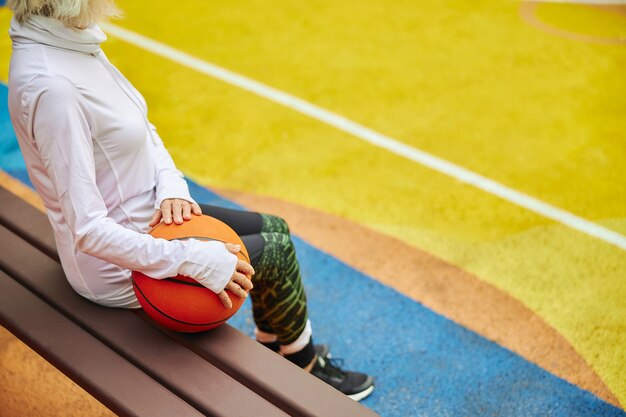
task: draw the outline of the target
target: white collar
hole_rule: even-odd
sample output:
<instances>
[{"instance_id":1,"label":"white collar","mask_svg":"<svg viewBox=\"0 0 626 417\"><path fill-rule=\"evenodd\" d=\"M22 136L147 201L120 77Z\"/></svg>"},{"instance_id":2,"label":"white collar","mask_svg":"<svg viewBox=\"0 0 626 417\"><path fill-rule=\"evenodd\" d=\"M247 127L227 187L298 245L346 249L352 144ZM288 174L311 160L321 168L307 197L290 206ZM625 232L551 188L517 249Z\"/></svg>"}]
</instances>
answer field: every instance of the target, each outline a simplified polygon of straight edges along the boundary
<instances>
[{"instance_id":1,"label":"white collar","mask_svg":"<svg viewBox=\"0 0 626 417\"><path fill-rule=\"evenodd\" d=\"M107 38L103 31L96 25L83 29L78 29L65 26L63 23L56 19L42 16L32 16L28 20L21 24L14 18L11 21L9 33L14 44L20 44L37 43L84 53L91 54L96 54L100 52L100 44L106 40Z\"/></svg>"}]
</instances>

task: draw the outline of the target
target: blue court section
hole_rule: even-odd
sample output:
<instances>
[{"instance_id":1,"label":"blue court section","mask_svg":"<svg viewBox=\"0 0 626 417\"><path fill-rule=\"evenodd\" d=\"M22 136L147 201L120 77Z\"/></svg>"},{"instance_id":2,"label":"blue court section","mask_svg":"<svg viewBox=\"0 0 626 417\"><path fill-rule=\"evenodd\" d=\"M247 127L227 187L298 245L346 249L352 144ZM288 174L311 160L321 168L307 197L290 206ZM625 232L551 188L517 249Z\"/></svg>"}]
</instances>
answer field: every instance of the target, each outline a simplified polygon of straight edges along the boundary
<instances>
[{"instance_id":1,"label":"blue court section","mask_svg":"<svg viewBox=\"0 0 626 417\"><path fill-rule=\"evenodd\" d=\"M21 154L18 143L13 130L9 116L8 105L8 90L6 85L0 83L0 168L14 177L19 179L26 184L32 187L32 185L26 171L24 160Z\"/></svg>"},{"instance_id":2,"label":"blue court section","mask_svg":"<svg viewBox=\"0 0 626 417\"><path fill-rule=\"evenodd\" d=\"M316 342L330 343L334 357L345 357L345 367L364 371L376 375L377 387L373 394L362 403L384 416L526 416L582 417L587 416L626 416L624 412L604 402L593 395L547 372L506 349L454 323L392 289L381 284L296 237L295 240L310 304L310 311ZM200 202L235 208L239 207L190 181L192 196ZM230 323L252 336L254 326L248 302Z\"/></svg>"},{"instance_id":3,"label":"blue court section","mask_svg":"<svg viewBox=\"0 0 626 417\"><path fill-rule=\"evenodd\" d=\"M355 270L300 239L295 239L310 304L310 311L316 341L331 344L334 358L345 357L345 367L364 371L376 375L377 389L362 403L386 417L441 416L524 416L585 417L626 416L625 412L608 404L591 394L552 375L515 354L448 320L394 290ZM29 184L24 165L9 120L6 105L6 86L0 84L0 168ZM191 194L200 202L236 208L235 204L190 181ZM230 323L251 335L254 327L248 302Z\"/></svg>"}]
</instances>

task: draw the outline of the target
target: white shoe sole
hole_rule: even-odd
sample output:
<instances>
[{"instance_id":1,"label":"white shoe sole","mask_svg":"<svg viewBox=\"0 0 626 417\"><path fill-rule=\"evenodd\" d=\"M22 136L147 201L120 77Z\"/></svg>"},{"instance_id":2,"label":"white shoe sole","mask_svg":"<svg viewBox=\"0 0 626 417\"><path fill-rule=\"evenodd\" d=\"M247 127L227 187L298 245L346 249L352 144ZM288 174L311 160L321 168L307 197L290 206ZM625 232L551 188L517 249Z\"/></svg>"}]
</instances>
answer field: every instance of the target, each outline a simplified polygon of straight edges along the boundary
<instances>
[{"instance_id":1,"label":"white shoe sole","mask_svg":"<svg viewBox=\"0 0 626 417\"><path fill-rule=\"evenodd\" d=\"M348 397L349 397L355 401L360 401L368 396L372 393L374 389L374 385L371 385L365 390L359 393L348 395Z\"/></svg>"}]
</instances>

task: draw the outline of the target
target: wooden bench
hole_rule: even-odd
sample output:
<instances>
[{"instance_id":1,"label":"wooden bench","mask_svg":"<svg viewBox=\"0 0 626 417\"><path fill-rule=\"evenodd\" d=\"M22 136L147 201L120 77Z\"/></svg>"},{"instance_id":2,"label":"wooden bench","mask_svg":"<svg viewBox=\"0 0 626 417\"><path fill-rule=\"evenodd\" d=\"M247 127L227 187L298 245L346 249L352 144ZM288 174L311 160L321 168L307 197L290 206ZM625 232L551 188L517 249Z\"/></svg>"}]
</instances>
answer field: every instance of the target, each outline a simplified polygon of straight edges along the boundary
<instances>
[{"instance_id":1,"label":"wooden bench","mask_svg":"<svg viewBox=\"0 0 626 417\"><path fill-rule=\"evenodd\" d=\"M353 401L228 325L203 333L191 335L174 333L154 325L143 312L101 307L82 298L73 291L65 279L54 244L54 238L46 216L5 189L0 188L0 324L11 332L118 415L149 416L320 416L377 416L374 412Z\"/></svg>"}]
</instances>

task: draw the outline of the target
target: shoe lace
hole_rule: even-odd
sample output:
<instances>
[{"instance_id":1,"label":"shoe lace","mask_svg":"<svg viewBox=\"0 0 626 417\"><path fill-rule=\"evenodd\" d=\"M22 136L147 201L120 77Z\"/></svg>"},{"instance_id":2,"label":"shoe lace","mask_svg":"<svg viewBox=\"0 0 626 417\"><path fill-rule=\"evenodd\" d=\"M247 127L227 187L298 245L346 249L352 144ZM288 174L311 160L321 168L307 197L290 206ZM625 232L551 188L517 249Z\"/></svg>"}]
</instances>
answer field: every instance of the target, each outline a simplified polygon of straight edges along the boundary
<instances>
[{"instance_id":1,"label":"shoe lace","mask_svg":"<svg viewBox=\"0 0 626 417\"><path fill-rule=\"evenodd\" d=\"M319 357L323 362L323 367L328 375L331 376L340 378L344 376L344 373L341 368L345 361L341 358L337 358Z\"/></svg>"}]
</instances>

